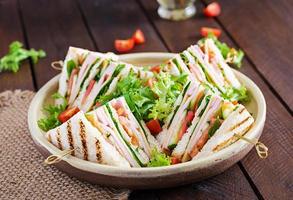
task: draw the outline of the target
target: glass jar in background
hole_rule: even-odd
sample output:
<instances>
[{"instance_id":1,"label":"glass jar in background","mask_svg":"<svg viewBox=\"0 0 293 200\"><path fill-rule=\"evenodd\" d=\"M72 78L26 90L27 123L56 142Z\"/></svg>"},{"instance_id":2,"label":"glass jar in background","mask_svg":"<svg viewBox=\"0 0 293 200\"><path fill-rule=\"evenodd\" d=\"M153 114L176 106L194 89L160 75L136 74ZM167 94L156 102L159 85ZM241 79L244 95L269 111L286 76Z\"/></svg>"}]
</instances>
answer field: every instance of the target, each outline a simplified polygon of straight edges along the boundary
<instances>
[{"instance_id":1,"label":"glass jar in background","mask_svg":"<svg viewBox=\"0 0 293 200\"><path fill-rule=\"evenodd\" d=\"M157 0L160 6L159 5L158 12L159 16L165 19L174 20L174 21L183 20L187 19L193 16L196 12L196 8L194 5L195 0Z\"/></svg>"}]
</instances>

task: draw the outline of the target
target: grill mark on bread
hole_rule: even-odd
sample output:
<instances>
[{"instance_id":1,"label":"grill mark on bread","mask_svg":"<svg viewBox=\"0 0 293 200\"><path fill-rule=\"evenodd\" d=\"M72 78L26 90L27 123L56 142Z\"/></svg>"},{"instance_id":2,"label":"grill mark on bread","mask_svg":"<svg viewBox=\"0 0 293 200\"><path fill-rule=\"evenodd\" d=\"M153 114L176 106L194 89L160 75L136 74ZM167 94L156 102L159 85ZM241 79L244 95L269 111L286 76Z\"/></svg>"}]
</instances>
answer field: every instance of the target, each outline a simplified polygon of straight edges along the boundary
<instances>
[{"instance_id":1,"label":"grill mark on bread","mask_svg":"<svg viewBox=\"0 0 293 200\"><path fill-rule=\"evenodd\" d=\"M217 145L213 150L213 152L216 152L221 150L226 147L230 145L239 139L239 138L233 135L231 138ZM242 134L239 134L242 136L246 134L251 127L252 127L253 123L250 124L250 125L246 127L244 131L242 131ZM238 124L240 124L239 126L250 118L253 118L250 116L244 120L243 121ZM234 134L238 134L240 133L235 132L234 133Z\"/></svg>"},{"instance_id":2,"label":"grill mark on bread","mask_svg":"<svg viewBox=\"0 0 293 200\"><path fill-rule=\"evenodd\" d=\"M245 107L242 107L240 111L239 110L239 114L240 114L244 113L242 112L245 111Z\"/></svg>"},{"instance_id":3,"label":"grill mark on bread","mask_svg":"<svg viewBox=\"0 0 293 200\"><path fill-rule=\"evenodd\" d=\"M80 120L79 119L80 132L79 130L82 145L83 155L84 160L88 160L88 152L87 147L86 136L86 132L84 123Z\"/></svg>"},{"instance_id":4,"label":"grill mark on bread","mask_svg":"<svg viewBox=\"0 0 293 200\"><path fill-rule=\"evenodd\" d=\"M74 148L74 143L72 133L72 129L71 122L72 121L68 120L67 125L67 135L70 148L70 150L73 150ZM72 151L71 155L75 156L73 155L75 155L75 151Z\"/></svg>"},{"instance_id":5,"label":"grill mark on bread","mask_svg":"<svg viewBox=\"0 0 293 200\"><path fill-rule=\"evenodd\" d=\"M253 117L249 116L243 120L232 127L227 131L232 131L236 129L236 128L240 126L251 118Z\"/></svg>"},{"instance_id":6,"label":"grill mark on bread","mask_svg":"<svg viewBox=\"0 0 293 200\"><path fill-rule=\"evenodd\" d=\"M101 163L102 159L101 152L101 147L100 142L97 138L96 140L96 144L95 142L96 146L96 159L98 163Z\"/></svg>"},{"instance_id":7,"label":"grill mark on bread","mask_svg":"<svg viewBox=\"0 0 293 200\"><path fill-rule=\"evenodd\" d=\"M48 135L48 140L51 144L52 142L52 138L50 132Z\"/></svg>"},{"instance_id":8,"label":"grill mark on bread","mask_svg":"<svg viewBox=\"0 0 293 200\"><path fill-rule=\"evenodd\" d=\"M63 148L61 140L60 128L57 128L56 133L57 131L57 140L58 148L61 150L63 150Z\"/></svg>"}]
</instances>

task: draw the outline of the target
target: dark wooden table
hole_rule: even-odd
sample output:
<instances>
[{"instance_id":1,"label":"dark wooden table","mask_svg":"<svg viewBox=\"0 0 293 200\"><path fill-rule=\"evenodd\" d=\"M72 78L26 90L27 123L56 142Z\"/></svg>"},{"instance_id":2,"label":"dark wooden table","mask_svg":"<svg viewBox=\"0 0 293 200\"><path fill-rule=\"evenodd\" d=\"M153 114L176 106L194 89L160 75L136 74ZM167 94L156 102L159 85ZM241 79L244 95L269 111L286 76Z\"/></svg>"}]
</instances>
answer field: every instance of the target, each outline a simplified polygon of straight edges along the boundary
<instances>
[{"instance_id":1,"label":"dark wooden table","mask_svg":"<svg viewBox=\"0 0 293 200\"><path fill-rule=\"evenodd\" d=\"M0 90L15 89L27 89L37 91L41 86L58 73L50 68L50 63L55 60L63 59L69 46L75 46L103 52L114 51L113 42L115 38L128 38L137 27L141 28L146 35L147 43L134 48L133 52L155 51L160 52L178 52L183 50L200 39L199 30L201 26L219 27L223 32L221 39L233 46L242 48L246 55L241 71L247 75L258 84L265 96L267 103L267 120L261 140L269 147L269 157L263 161L259 159L253 149L245 158L222 174L201 182L175 188L144 191L133 191L130 197L132 199L288 199L293 196L293 137L293 122L292 118L293 98L292 92L293 86L293 1L285 0L274 1L266 0L259 1L251 0L221 0L222 13L218 18L208 19L202 15L202 9L208 1L196 1L198 13L192 19L180 22L172 22L160 19L156 11L158 5L155 0L111 0L61 0L57 1L41 0L0 0L0 57L6 53L10 42L17 40L22 41L27 48L44 49L47 53L47 57L34 66L31 62L25 62L18 73L0 73Z\"/></svg>"}]
</instances>

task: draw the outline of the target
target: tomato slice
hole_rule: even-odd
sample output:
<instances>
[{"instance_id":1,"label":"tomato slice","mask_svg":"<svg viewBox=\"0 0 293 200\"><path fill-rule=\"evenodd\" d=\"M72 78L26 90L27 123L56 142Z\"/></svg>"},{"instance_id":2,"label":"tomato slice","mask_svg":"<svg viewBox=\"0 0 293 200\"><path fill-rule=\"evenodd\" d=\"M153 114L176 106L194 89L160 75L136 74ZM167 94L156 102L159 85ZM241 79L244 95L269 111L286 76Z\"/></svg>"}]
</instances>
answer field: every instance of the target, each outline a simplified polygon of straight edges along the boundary
<instances>
[{"instance_id":1,"label":"tomato slice","mask_svg":"<svg viewBox=\"0 0 293 200\"><path fill-rule=\"evenodd\" d=\"M183 123L182 124L180 131L178 135L178 142L181 139L186 132L189 126L189 122L190 124L194 117L194 112L192 111L188 111L188 112Z\"/></svg>"},{"instance_id":2,"label":"tomato slice","mask_svg":"<svg viewBox=\"0 0 293 200\"><path fill-rule=\"evenodd\" d=\"M143 44L145 42L145 38L143 32L139 29L137 29L134 34L132 38L134 40L135 44Z\"/></svg>"},{"instance_id":3,"label":"tomato slice","mask_svg":"<svg viewBox=\"0 0 293 200\"><path fill-rule=\"evenodd\" d=\"M89 95L94 86L96 81L94 79L92 80L91 80L87 88L85 93L81 102L81 104L84 104L85 101Z\"/></svg>"},{"instance_id":4,"label":"tomato slice","mask_svg":"<svg viewBox=\"0 0 293 200\"><path fill-rule=\"evenodd\" d=\"M181 163L181 160L180 159L175 157L171 157L171 163L172 165L176 164Z\"/></svg>"},{"instance_id":5,"label":"tomato slice","mask_svg":"<svg viewBox=\"0 0 293 200\"><path fill-rule=\"evenodd\" d=\"M115 40L114 46L115 44L115 49L119 52L127 52L133 49L134 45L134 40L132 37L131 39L123 40Z\"/></svg>"},{"instance_id":6,"label":"tomato slice","mask_svg":"<svg viewBox=\"0 0 293 200\"><path fill-rule=\"evenodd\" d=\"M234 101L232 101L233 106L234 105L237 105L238 103L238 101L236 100Z\"/></svg>"},{"instance_id":7,"label":"tomato slice","mask_svg":"<svg viewBox=\"0 0 293 200\"><path fill-rule=\"evenodd\" d=\"M221 8L219 3L215 2L214 2L210 4L204 9L204 15L206 15L208 17L214 17L219 16L221 12Z\"/></svg>"},{"instance_id":8,"label":"tomato slice","mask_svg":"<svg viewBox=\"0 0 293 200\"><path fill-rule=\"evenodd\" d=\"M74 76L78 74L78 69L76 68L74 68L71 73L70 76L68 83L68 92L67 90L68 96L69 96L71 92L73 86L73 82Z\"/></svg>"},{"instance_id":9,"label":"tomato slice","mask_svg":"<svg viewBox=\"0 0 293 200\"><path fill-rule=\"evenodd\" d=\"M149 78L147 81L146 85L151 88L153 88L154 82L153 78Z\"/></svg>"},{"instance_id":10,"label":"tomato slice","mask_svg":"<svg viewBox=\"0 0 293 200\"><path fill-rule=\"evenodd\" d=\"M95 105L95 107L100 107L102 104L101 103L97 101Z\"/></svg>"},{"instance_id":11,"label":"tomato slice","mask_svg":"<svg viewBox=\"0 0 293 200\"><path fill-rule=\"evenodd\" d=\"M188 111L186 118L187 123L188 122L191 122L193 120L194 116L194 112L192 111Z\"/></svg>"},{"instance_id":12,"label":"tomato slice","mask_svg":"<svg viewBox=\"0 0 293 200\"><path fill-rule=\"evenodd\" d=\"M70 119L73 116L81 110L77 107L71 107L73 108L68 108L68 109L64 111L59 114L58 119L61 123L63 123Z\"/></svg>"},{"instance_id":13,"label":"tomato slice","mask_svg":"<svg viewBox=\"0 0 293 200\"><path fill-rule=\"evenodd\" d=\"M219 37L221 34L221 30L216 28L202 27L200 30L200 32L203 37L207 37L209 33L213 33L216 37Z\"/></svg>"},{"instance_id":14,"label":"tomato slice","mask_svg":"<svg viewBox=\"0 0 293 200\"><path fill-rule=\"evenodd\" d=\"M181 140L181 139L186 132L188 128L188 123L186 120L182 123L181 128L178 135L178 140L177 141Z\"/></svg>"},{"instance_id":15,"label":"tomato slice","mask_svg":"<svg viewBox=\"0 0 293 200\"><path fill-rule=\"evenodd\" d=\"M150 121L146 123L146 125L152 134L152 135L156 135L162 131L161 124L160 126L159 120L155 119L154 119L150 120Z\"/></svg>"},{"instance_id":16,"label":"tomato slice","mask_svg":"<svg viewBox=\"0 0 293 200\"><path fill-rule=\"evenodd\" d=\"M160 73L161 67L158 65L151 67L150 70L151 71L155 73Z\"/></svg>"}]
</instances>

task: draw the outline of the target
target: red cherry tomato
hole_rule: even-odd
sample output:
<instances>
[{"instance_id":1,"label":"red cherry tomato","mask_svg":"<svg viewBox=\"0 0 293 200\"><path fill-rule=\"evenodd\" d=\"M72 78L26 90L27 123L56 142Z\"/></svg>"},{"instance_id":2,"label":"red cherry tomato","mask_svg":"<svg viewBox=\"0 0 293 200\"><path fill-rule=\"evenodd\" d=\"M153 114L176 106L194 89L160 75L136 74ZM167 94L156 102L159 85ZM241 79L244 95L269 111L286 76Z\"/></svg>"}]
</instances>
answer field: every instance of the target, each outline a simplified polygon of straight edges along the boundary
<instances>
[{"instance_id":1,"label":"red cherry tomato","mask_svg":"<svg viewBox=\"0 0 293 200\"><path fill-rule=\"evenodd\" d=\"M143 32L139 29L137 29L134 34L132 38L134 40L135 44L143 44L145 42L145 38Z\"/></svg>"},{"instance_id":2,"label":"red cherry tomato","mask_svg":"<svg viewBox=\"0 0 293 200\"><path fill-rule=\"evenodd\" d=\"M219 16L221 12L221 8L219 3L215 2L214 2L210 4L204 9L204 12L205 16L210 17L214 17Z\"/></svg>"},{"instance_id":3,"label":"red cherry tomato","mask_svg":"<svg viewBox=\"0 0 293 200\"><path fill-rule=\"evenodd\" d=\"M188 122L186 121L184 121L181 126L180 133L179 131L178 137L178 141L181 140L181 139L186 132L188 128Z\"/></svg>"},{"instance_id":4,"label":"red cherry tomato","mask_svg":"<svg viewBox=\"0 0 293 200\"><path fill-rule=\"evenodd\" d=\"M194 115L193 111L188 111L187 116L186 114L185 120L182 124L180 131L178 135L178 140L180 140L186 132L188 128L188 124L193 120L194 116Z\"/></svg>"},{"instance_id":5,"label":"red cherry tomato","mask_svg":"<svg viewBox=\"0 0 293 200\"><path fill-rule=\"evenodd\" d=\"M154 119L150 120L150 121L146 123L146 125L149 129L152 134L152 135L156 135L162 131L161 124L160 126L159 120L155 119Z\"/></svg>"},{"instance_id":6,"label":"red cherry tomato","mask_svg":"<svg viewBox=\"0 0 293 200\"><path fill-rule=\"evenodd\" d=\"M82 100L82 104L83 104L89 95L94 86L95 82L95 80L91 80L88 86L86 91Z\"/></svg>"},{"instance_id":7,"label":"red cherry tomato","mask_svg":"<svg viewBox=\"0 0 293 200\"><path fill-rule=\"evenodd\" d=\"M175 157L171 157L171 163L172 165L176 164L181 163L181 160L180 159Z\"/></svg>"},{"instance_id":8,"label":"red cherry tomato","mask_svg":"<svg viewBox=\"0 0 293 200\"><path fill-rule=\"evenodd\" d=\"M213 33L216 37L219 37L221 34L221 30L216 28L202 27L200 30L201 35L204 37L208 36L209 33Z\"/></svg>"},{"instance_id":9,"label":"red cherry tomato","mask_svg":"<svg viewBox=\"0 0 293 200\"><path fill-rule=\"evenodd\" d=\"M78 107L72 107L74 108L69 108L66 110L60 113L58 117L58 120L63 123L70 119L70 118L80 111Z\"/></svg>"},{"instance_id":10,"label":"red cherry tomato","mask_svg":"<svg viewBox=\"0 0 293 200\"><path fill-rule=\"evenodd\" d=\"M194 116L194 112L192 111L188 111L186 118L187 123L188 122L191 122L193 120Z\"/></svg>"},{"instance_id":11,"label":"red cherry tomato","mask_svg":"<svg viewBox=\"0 0 293 200\"><path fill-rule=\"evenodd\" d=\"M133 49L134 45L134 39L130 38L132 39L122 40L115 40L115 49L119 52L127 52Z\"/></svg>"},{"instance_id":12,"label":"red cherry tomato","mask_svg":"<svg viewBox=\"0 0 293 200\"><path fill-rule=\"evenodd\" d=\"M151 67L150 70L151 71L155 73L160 73L161 67L158 65Z\"/></svg>"}]
</instances>

